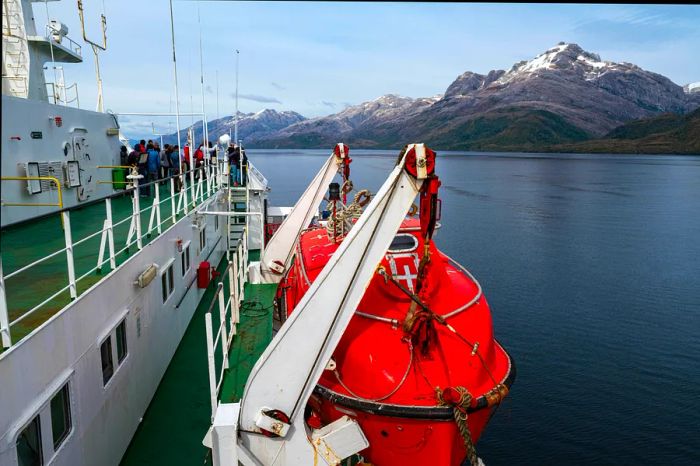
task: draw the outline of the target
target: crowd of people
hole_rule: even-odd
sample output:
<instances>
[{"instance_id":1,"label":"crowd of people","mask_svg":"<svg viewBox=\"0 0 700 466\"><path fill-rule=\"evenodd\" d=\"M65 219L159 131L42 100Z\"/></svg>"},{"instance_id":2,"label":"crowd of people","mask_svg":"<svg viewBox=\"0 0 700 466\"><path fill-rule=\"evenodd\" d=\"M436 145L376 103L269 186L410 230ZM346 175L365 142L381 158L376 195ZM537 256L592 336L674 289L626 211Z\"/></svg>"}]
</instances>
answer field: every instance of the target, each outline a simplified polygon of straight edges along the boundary
<instances>
[{"instance_id":1,"label":"crowd of people","mask_svg":"<svg viewBox=\"0 0 700 466\"><path fill-rule=\"evenodd\" d=\"M181 177L176 176L195 168L194 177L196 181L201 175L206 180L206 171L196 170L204 166L205 156L208 156L210 161L216 161L216 149L210 140L207 144L201 143L191 156L189 146L185 146L180 159L179 145L164 144L162 149L157 141L142 139L128 155L126 146L121 146L122 165L136 166L139 174L143 176L141 183L147 184L141 191L141 196L147 197L151 196L150 182L159 181L162 186L168 177L174 177L176 191L180 191L182 186ZM244 149L235 144L231 143L227 149L227 161L230 167L231 182L233 186L245 185L247 180L247 157Z\"/></svg>"}]
</instances>

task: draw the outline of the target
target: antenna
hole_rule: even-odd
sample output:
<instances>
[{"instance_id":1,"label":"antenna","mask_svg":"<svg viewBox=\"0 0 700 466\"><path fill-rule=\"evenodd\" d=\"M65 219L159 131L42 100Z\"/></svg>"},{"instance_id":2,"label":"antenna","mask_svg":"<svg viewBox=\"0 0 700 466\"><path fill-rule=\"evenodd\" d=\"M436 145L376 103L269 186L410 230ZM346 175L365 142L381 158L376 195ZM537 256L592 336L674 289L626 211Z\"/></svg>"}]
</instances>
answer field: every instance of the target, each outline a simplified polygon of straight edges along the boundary
<instances>
[{"instance_id":1,"label":"antenna","mask_svg":"<svg viewBox=\"0 0 700 466\"><path fill-rule=\"evenodd\" d=\"M239 70L239 51L240 50L236 49L236 73L235 96L235 109L234 132L234 140L238 145L238 121L239 115L238 102Z\"/></svg>"},{"instance_id":2,"label":"antenna","mask_svg":"<svg viewBox=\"0 0 700 466\"><path fill-rule=\"evenodd\" d=\"M197 15L199 30L199 42L200 64L200 77L202 100L202 122L203 140L205 147L206 155L204 164L208 164L209 156L209 148L208 144L209 140L208 133L208 125L205 108L205 90L203 74L203 62L202 35L199 2L197 2Z\"/></svg>"},{"instance_id":3,"label":"antenna","mask_svg":"<svg viewBox=\"0 0 700 466\"><path fill-rule=\"evenodd\" d=\"M104 13L104 1L103 4L103 12L101 15L102 37L102 43L100 44L89 39L86 32L85 26L83 5L82 0L77 0L77 3L82 31L83 39L86 43L90 44L95 58L96 79L98 88L97 105L96 111L100 112L104 112L103 94L102 81L101 77L98 50L106 51L107 47L106 26L106 17Z\"/></svg>"},{"instance_id":4,"label":"antenna","mask_svg":"<svg viewBox=\"0 0 700 466\"><path fill-rule=\"evenodd\" d=\"M176 119L178 154L179 165L178 174L182 169L182 149L180 133L180 117L178 84L177 73L176 51L174 26L173 9L172 0L169 0L171 31L171 37L173 56L174 83L175 89ZM182 192L185 197L184 202L185 213L187 213L186 185L186 176L181 176L182 182Z\"/></svg>"}]
</instances>

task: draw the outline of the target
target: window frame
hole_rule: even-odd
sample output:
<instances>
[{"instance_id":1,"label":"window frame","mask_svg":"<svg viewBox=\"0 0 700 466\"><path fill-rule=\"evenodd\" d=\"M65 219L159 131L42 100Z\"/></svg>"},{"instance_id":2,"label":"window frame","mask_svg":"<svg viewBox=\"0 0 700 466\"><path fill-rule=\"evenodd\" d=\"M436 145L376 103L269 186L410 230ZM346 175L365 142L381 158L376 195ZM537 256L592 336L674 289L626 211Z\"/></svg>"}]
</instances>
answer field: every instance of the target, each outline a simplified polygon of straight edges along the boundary
<instances>
[{"instance_id":1,"label":"window frame","mask_svg":"<svg viewBox=\"0 0 700 466\"><path fill-rule=\"evenodd\" d=\"M19 430L14 441L15 455L18 465L20 464L18 443L21 436L30 426L36 422L36 430L35 428L38 450L39 466L43 466L47 463L45 460L44 453L41 416L43 409L41 409L24 424Z\"/></svg>"},{"instance_id":2,"label":"window frame","mask_svg":"<svg viewBox=\"0 0 700 466\"><path fill-rule=\"evenodd\" d=\"M199 230L199 243L200 249L199 247L200 255L207 247L206 228L207 226L205 222Z\"/></svg>"},{"instance_id":3,"label":"window frame","mask_svg":"<svg viewBox=\"0 0 700 466\"><path fill-rule=\"evenodd\" d=\"M100 364L102 375L102 382L103 388L106 387L113 378L116 371L114 363L114 359L112 343L111 337L112 335L112 331L99 343L100 360ZM106 343L108 347L108 351L106 353L109 359L109 362L111 366L111 372L105 381L105 368L104 359L105 353L102 349Z\"/></svg>"},{"instance_id":4,"label":"window frame","mask_svg":"<svg viewBox=\"0 0 700 466\"><path fill-rule=\"evenodd\" d=\"M114 332L114 337L116 341L115 348L117 355L117 367L121 366L129 354L128 347L128 343L127 320L125 316L116 326ZM122 336L123 343L122 341L123 354L121 356L119 351L120 341L119 333L120 328L123 329Z\"/></svg>"},{"instance_id":5,"label":"window frame","mask_svg":"<svg viewBox=\"0 0 700 466\"><path fill-rule=\"evenodd\" d=\"M66 382L53 396L50 400L49 404L49 408L50 415L52 440L54 452L59 451L61 447L66 441L70 435L73 429L73 419L71 409L70 383ZM61 436L57 440L54 429L55 427L54 420L53 401L65 391L65 395L62 401L61 406L64 411L64 430Z\"/></svg>"},{"instance_id":6,"label":"window frame","mask_svg":"<svg viewBox=\"0 0 700 466\"><path fill-rule=\"evenodd\" d=\"M183 277L185 277L191 269L191 262L190 249L191 241L188 241L182 245L182 250L180 253L181 275ZM188 266L185 268L185 264Z\"/></svg>"},{"instance_id":7,"label":"window frame","mask_svg":"<svg viewBox=\"0 0 700 466\"><path fill-rule=\"evenodd\" d=\"M162 304L166 304L170 299L174 293L175 288L174 273L174 258L171 257L162 267L160 271L161 290L161 294ZM166 289L163 285L167 286L167 296L165 293Z\"/></svg>"},{"instance_id":8,"label":"window frame","mask_svg":"<svg viewBox=\"0 0 700 466\"><path fill-rule=\"evenodd\" d=\"M23 412L19 420L8 430L9 448L14 450L15 457L19 463L17 442L24 430L38 417L38 423L41 454L40 460L42 466L53 464L57 455L71 440L75 432L74 417L76 401L69 395L72 391L72 384L71 379L74 373L74 369L70 368L65 370L54 379L35 399L30 408ZM66 405L71 420L69 430L56 449L53 441L51 403L55 396L67 386L69 396Z\"/></svg>"}]
</instances>

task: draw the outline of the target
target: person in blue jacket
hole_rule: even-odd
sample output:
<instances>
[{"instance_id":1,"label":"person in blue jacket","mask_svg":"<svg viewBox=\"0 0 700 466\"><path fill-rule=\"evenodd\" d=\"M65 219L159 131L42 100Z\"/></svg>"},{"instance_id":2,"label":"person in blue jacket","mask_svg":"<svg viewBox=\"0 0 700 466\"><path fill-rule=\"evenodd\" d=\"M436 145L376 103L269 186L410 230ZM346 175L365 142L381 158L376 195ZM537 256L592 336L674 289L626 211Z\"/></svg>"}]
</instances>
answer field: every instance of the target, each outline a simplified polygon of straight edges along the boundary
<instances>
[{"instance_id":1,"label":"person in blue jacket","mask_svg":"<svg viewBox=\"0 0 700 466\"><path fill-rule=\"evenodd\" d=\"M155 149L154 145L150 142L147 146L148 159L147 160L147 169L148 175L145 181L148 182L156 181L159 179L160 167L161 167L159 151ZM151 186L145 187L146 195L151 196ZM158 185L152 185L157 189L158 189Z\"/></svg>"}]
</instances>

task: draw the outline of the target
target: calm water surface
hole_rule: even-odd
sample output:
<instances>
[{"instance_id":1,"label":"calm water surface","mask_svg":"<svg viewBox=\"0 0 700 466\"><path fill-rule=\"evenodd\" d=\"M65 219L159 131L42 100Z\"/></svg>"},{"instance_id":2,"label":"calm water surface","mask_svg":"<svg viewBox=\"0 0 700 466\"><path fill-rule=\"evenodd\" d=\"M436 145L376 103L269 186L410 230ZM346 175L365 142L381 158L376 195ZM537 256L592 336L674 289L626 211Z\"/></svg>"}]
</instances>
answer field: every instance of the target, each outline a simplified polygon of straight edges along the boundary
<instances>
[{"instance_id":1,"label":"calm water surface","mask_svg":"<svg viewBox=\"0 0 700 466\"><path fill-rule=\"evenodd\" d=\"M510 396L496 414L477 448L487 465L646 464L681 465L700 464L700 157L443 153L438 154L437 171L442 180L442 228L435 239L441 249L470 269L479 280L492 307L496 335L516 360L518 375ZM270 179L272 205L292 205L322 164L329 151L250 151L250 159ZM355 187L376 190L390 172L398 151L354 151L351 168Z\"/></svg>"}]
</instances>

